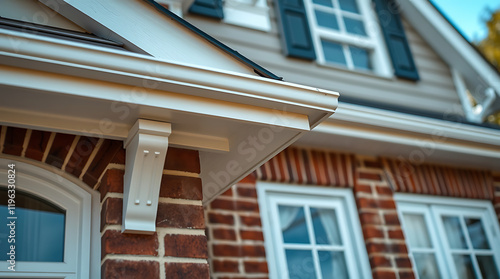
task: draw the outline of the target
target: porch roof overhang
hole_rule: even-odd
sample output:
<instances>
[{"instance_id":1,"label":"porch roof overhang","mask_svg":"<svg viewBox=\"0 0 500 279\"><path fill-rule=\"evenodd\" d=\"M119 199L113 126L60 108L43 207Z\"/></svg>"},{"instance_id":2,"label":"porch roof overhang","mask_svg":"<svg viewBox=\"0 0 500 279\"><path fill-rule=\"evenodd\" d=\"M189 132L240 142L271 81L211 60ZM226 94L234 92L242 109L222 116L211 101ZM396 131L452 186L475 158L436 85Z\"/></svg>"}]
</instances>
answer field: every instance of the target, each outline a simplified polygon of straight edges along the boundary
<instances>
[{"instance_id":1,"label":"porch roof overhang","mask_svg":"<svg viewBox=\"0 0 500 279\"><path fill-rule=\"evenodd\" d=\"M147 119L171 124L170 145L199 150L202 170L201 175L204 185L204 203L208 202L229 187L333 114L337 106L338 93L237 72L184 63L170 61L166 59L32 34L0 28L0 123L7 125L124 140L137 119ZM217 175L224 172L224 180Z\"/></svg>"}]
</instances>

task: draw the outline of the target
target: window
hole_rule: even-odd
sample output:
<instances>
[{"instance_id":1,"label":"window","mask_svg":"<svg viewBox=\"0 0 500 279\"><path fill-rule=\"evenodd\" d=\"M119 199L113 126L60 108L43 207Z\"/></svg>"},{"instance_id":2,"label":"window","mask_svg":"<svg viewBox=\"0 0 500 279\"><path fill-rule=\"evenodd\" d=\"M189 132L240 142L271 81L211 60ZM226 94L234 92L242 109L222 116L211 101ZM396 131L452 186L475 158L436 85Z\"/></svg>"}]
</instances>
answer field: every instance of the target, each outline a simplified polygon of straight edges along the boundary
<instances>
[{"instance_id":1,"label":"window","mask_svg":"<svg viewBox=\"0 0 500 279\"><path fill-rule=\"evenodd\" d=\"M486 201L468 200L451 198L417 197L415 195L397 194L396 199L401 220L415 272L419 278L500 278L500 232L494 211L490 202Z\"/></svg>"},{"instance_id":2,"label":"window","mask_svg":"<svg viewBox=\"0 0 500 279\"><path fill-rule=\"evenodd\" d=\"M15 243L7 241L12 232L4 229L0 230L0 278L91 278L90 274L100 274L100 250L99 241L100 237L98 220L99 208L99 196L95 191L78 186L72 182L52 172L27 164L10 160L0 159L0 218L5 224L14 219L15 226L14 231ZM8 175L8 164L15 164L15 219L9 218L7 189ZM8 255L11 244L15 244L15 271L9 270ZM98 240L91 243L91 239Z\"/></svg>"},{"instance_id":3,"label":"window","mask_svg":"<svg viewBox=\"0 0 500 279\"><path fill-rule=\"evenodd\" d=\"M382 39L380 30L373 11L371 7L371 0L304 0L307 14L312 31L312 36L316 51L318 63L341 66L352 70L369 71L373 71L383 75L390 75L390 68L384 44Z\"/></svg>"},{"instance_id":4,"label":"window","mask_svg":"<svg viewBox=\"0 0 500 279\"><path fill-rule=\"evenodd\" d=\"M254 29L264 31L271 31L271 25L269 17L269 10L266 0L225 0L223 6L224 17L223 20L226 23L237 25Z\"/></svg>"},{"instance_id":5,"label":"window","mask_svg":"<svg viewBox=\"0 0 500 279\"><path fill-rule=\"evenodd\" d=\"M303 187L266 183L258 183L258 189L266 248L267 259L271 278L310 278L319 279L342 278L370 278L371 274L369 266L352 193L349 189L334 189L310 187Z\"/></svg>"}]
</instances>

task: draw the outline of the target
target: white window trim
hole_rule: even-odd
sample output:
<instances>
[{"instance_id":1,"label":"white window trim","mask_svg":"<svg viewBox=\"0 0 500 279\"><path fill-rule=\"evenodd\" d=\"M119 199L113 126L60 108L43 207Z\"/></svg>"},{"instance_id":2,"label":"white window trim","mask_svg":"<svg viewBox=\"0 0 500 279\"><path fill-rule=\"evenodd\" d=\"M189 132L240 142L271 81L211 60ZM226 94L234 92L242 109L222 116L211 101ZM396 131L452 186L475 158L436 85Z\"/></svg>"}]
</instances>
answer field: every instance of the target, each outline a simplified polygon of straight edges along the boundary
<instances>
[{"instance_id":1,"label":"white window trim","mask_svg":"<svg viewBox=\"0 0 500 279\"><path fill-rule=\"evenodd\" d=\"M376 75L389 78L393 76L393 69L391 65L389 54L382 35L382 31L373 8L371 0L356 0L359 8L360 12L368 38L358 35L337 33L321 27L317 24L314 12L314 5L311 0L304 0L307 16L309 22L317 59L317 63L323 66L345 69L356 72L360 72L375 73ZM366 49L371 52L371 62L373 66L373 70L364 70L349 68L349 64L345 67L327 62L325 59L321 44L321 38L329 40L336 41L342 44L347 44ZM341 19L339 21L340 26L344 24ZM346 57L346 60L350 60L350 57Z\"/></svg>"},{"instance_id":2,"label":"white window trim","mask_svg":"<svg viewBox=\"0 0 500 279\"><path fill-rule=\"evenodd\" d=\"M477 217L485 221L485 231L491 246L496 261L497 269L500 271L500 234L500 228L496 214L491 201L465 199L463 198L441 197L399 193L395 193L394 198L397 204L399 218L401 219L404 233L404 225L403 212L408 213L416 213L423 214L427 225L436 223L438 232L432 231L428 231L432 244L436 251L437 263L441 277L444 278L458 278L451 255L448 248L448 244L439 240L439 236L444 236L445 232L442 224L435 219L442 214L458 215L459 216L464 215ZM413 262L412 251L412 249L408 244L410 258ZM415 264L413 263L414 272L418 279L418 275ZM476 265L475 267L477 272L479 272Z\"/></svg>"},{"instance_id":3,"label":"white window trim","mask_svg":"<svg viewBox=\"0 0 500 279\"><path fill-rule=\"evenodd\" d=\"M350 239L352 247L345 256L354 258L354 261L346 261L347 267L350 274L351 278L372 278L371 271L359 220L355 203L351 189L339 188L329 188L310 186L302 186L265 182L257 182L258 198L265 242L266 254L269 270L269 275L271 279L278 279L283 274L281 269L278 266L286 268L286 262L283 262L283 257L279 257L275 252L283 250L282 243L275 242L276 236L272 234L278 231L273 229L271 219L272 209L269 198L279 198L280 195L286 196L292 194L304 197L318 198L326 203L336 202L343 205L340 207L345 210L344 214L339 214L339 223L341 223L340 219L344 218L346 224L350 224L349 228L345 228L350 234ZM297 199L297 203L301 203L301 199ZM360 272L357 274L352 274L352 272ZM321 201L317 203L320 205Z\"/></svg>"},{"instance_id":4,"label":"white window trim","mask_svg":"<svg viewBox=\"0 0 500 279\"><path fill-rule=\"evenodd\" d=\"M224 15L223 22L262 31L269 32L271 29L271 25L269 15L269 8L266 0L223 0L223 9Z\"/></svg>"},{"instance_id":5,"label":"white window trim","mask_svg":"<svg viewBox=\"0 0 500 279\"><path fill-rule=\"evenodd\" d=\"M69 279L78 278L100 278L100 194L82 183L64 177L64 172L46 165L36 162L25 163L25 159L18 158L12 159L0 158L0 184L5 186L7 179L7 165L15 162L16 176L16 189L24 191L43 198L66 210L66 215L64 257L64 263L48 263L44 262L28 263L16 261L16 272L7 271L8 264L4 262L0 264L0 278L16 278L23 277L36 278L40 277L63 278Z\"/></svg>"}]
</instances>

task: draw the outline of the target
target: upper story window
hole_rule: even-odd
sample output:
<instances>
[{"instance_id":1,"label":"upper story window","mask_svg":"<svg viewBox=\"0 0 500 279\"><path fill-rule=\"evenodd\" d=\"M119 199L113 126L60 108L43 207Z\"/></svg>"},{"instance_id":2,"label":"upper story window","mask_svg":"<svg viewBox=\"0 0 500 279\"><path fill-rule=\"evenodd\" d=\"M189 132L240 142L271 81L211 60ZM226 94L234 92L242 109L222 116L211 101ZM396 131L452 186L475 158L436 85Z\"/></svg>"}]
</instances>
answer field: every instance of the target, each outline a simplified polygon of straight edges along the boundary
<instances>
[{"instance_id":1,"label":"upper story window","mask_svg":"<svg viewBox=\"0 0 500 279\"><path fill-rule=\"evenodd\" d=\"M352 70L375 71L382 75L390 75L387 56L385 54L385 47L378 31L378 27L374 26L369 27L366 23L375 23L374 14L370 10L369 2L365 1L351 0L305 0L305 4L312 31L313 39L317 55L317 60L321 63L341 66Z\"/></svg>"},{"instance_id":2,"label":"upper story window","mask_svg":"<svg viewBox=\"0 0 500 279\"><path fill-rule=\"evenodd\" d=\"M266 253L269 264L270 278L312 278L319 279L342 278L371 278L366 253L352 194L348 189L331 189L308 187L299 187L267 183L259 183L258 187L263 227L266 245Z\"/></svg>"},{"instance_id":3,"label":"upper story window","mask_svg":"<svg viewBox=\"0 0 500 279\"><path fill-rule=\"evenodd\" d=\"M191 6L189 10L192 13L199 14L217 19L221 19L226 23L237 25L263 31L271 31L271 25L269 15L269 9L266 0L196 0Z\"/></svg>"},{"instance_id":4,"label":"upper story window","mask_svg":"<svg viewBox=\"0 0 500 279\"><path fill-rule=\"evenodd\" d=\"M289 56L309 60L316 60L321 64L336 65L350 70L370 72L383 76L391 77L393 73L398 77L413 80L420 79L409 46L395 0L276 0L278 21L285 54Z\"/></svg>"},{"instance_id":5,"label":"upper story window","mask_svg":"<svg viewBox=\"0 0 500 279\"><path fill-rule=\"evenodd\" d=\"M420 198L413 195L398 195L396 197L399 212L414 268L418 278L500 278L500 232L495 214L489 201L476 201L448 198Z\"/></svg>"},{"instance_id":6,"label":"upper story window","mask_svg":"<svg viewBox=\"0 0 500 279\"><path fill-rule=\"evenodd\" d=\"M85 189L56 174L31 165L0 158L0 219L13 222L11 227L7 230L0 230L0 278L64 278L68 279L85 278L98 278L100 272L99 241L100 237L98 221L99 203L98 193ZM15 203L14 211L10 211L8 199L13 199ZM8 168L8 164L15 164L14 168ZM91 215L98 217L91 222Z\"/></svg>"}]
</instances>

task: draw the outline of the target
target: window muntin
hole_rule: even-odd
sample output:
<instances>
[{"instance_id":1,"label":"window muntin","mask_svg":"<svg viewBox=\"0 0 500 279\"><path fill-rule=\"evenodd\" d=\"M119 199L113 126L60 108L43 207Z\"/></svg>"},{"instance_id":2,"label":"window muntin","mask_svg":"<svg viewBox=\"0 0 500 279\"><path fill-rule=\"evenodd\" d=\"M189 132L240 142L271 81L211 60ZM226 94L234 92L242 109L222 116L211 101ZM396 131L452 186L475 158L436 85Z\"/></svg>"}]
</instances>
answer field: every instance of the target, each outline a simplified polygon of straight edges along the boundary
<instances>
[{"instance_id":1,"label":"window muntin","mask_svg":"<svg viewBox=\"0 0 500 279\"><path fill-rule=\"evenodd\" d=\"M500 239L498 235L498 227L490 205L484 202L456 199L443 199L447 201L446 205L440 204L440 199L434 199L435 203L425 201L421 204L413 202L398 202L398 208L403 224L403 228L407 241L414 268L419 278L500 278Z\"/></svg>"},{"instance_id":2,"label":"window muntin","mask_svg":"<svg viewBox=\"0 0 500 279\"><path fill-rule=\"evenodd\" d=\"M266 241L266 253L269 264L271 278L312 278L317 279L370 277L370 273L359 224L351 192L346 189L328 189L309 187L298 187L268 183L258 183L259 201L262 213L269 212L262 216L264 233Z\"/></svg>"},{"instance_id":3,"label":"window muntin","mask_svg":"<svg viewBox=\"0 0 500 279\"><path fill-rule=\"evenodd\" d=\"M371 1L365 0L305 0L305 5L308 16L317 55L317 59L320 64L324 64L343 67L352 70L368 72L374 72L380 75L386 76L390 76L390 67L386 48L381 36L381 32L375 17L374 12L371 7Z\"/></svg>"},{"instance_id":4,"label":"window muntin","mask_svg":"<svg viewBox=\"0 0 500 279\"><path fill-rule=\"evenodd\" d=\"M17 189L15 198L16 204L15 214L16 220L15 232L16 248L16 260L28 262L64 262L64 256L65 210L60 208L46 200L42 198L34 196ZM0 220L8 220L8 203L7 188L0 187ZM7 236L0 238L0 251L8 251L9 245ZM0 253L0 260L8 261L8 255L5 253Z\"/></svg>"}]
</instances>

